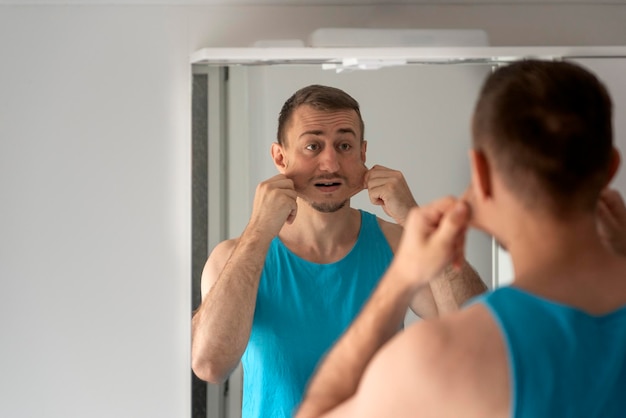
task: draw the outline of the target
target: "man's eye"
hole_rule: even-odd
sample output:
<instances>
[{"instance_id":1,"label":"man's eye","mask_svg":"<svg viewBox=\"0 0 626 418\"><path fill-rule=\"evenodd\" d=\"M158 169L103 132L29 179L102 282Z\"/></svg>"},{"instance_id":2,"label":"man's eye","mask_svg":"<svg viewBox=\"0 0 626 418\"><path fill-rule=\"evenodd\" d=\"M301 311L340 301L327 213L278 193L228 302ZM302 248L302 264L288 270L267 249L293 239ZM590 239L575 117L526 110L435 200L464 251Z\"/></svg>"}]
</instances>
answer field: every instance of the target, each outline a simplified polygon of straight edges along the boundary
<instances>
[{"instance_id":1,"label":"man's eye","mask_svg":"<svg viewBox=\"0 0 626 418\"><path fill-rule=\"evenodd\" d=\"M317 151L319 149L319 145L317 144L310 144L306 146L305 149L312 151Z\"/></svg>"},{"instance_id":2,"label":"man's eye","mask_svg":"<svg viewBox=\"0 0 626 418\"><path fill-rule=\"evenodd\" d=\"M340 150L345 151L349 150L353 147L350 144L346 143L342 144L340 144L339 147Z\"/></svg>"}]
</instances>

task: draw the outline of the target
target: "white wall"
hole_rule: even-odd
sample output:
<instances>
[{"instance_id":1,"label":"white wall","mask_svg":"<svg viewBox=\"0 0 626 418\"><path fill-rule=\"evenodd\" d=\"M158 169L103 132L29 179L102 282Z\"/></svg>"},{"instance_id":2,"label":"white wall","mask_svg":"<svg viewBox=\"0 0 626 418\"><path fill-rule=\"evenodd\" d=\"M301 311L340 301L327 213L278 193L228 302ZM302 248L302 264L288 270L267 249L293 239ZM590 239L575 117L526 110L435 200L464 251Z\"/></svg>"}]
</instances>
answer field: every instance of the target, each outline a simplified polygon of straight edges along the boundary
<instances>
[{"instance_id":1,"label":"white wall","mask_svg":"<svg viewBox=\"0 0 626 418\"><path fill-rule=\"evenodd\" d=\"M0 9L0 339L0 417L182 417L190 415L188 350L190 306L190 175L189 92L185 21L179 9L26 7Z\"/></svg>"},{"instance_id":2,"label":"white wall","mask_svg":"<svg viewBox=\"0 0 626 418\"><path fill-rule=\"evenodd\" d=\"M190 219L190 71L187 60L191 52L205 46L245 46L260 38L305 38L314 28L325 26L391 27L474 27L487 29L493 45L621 44L626 42L626 8L622 6L571 5L535 6L368 6L220 7L198 6L0 6L0 310L0 417L189 417Z\"/></svg>"}]
</instances>

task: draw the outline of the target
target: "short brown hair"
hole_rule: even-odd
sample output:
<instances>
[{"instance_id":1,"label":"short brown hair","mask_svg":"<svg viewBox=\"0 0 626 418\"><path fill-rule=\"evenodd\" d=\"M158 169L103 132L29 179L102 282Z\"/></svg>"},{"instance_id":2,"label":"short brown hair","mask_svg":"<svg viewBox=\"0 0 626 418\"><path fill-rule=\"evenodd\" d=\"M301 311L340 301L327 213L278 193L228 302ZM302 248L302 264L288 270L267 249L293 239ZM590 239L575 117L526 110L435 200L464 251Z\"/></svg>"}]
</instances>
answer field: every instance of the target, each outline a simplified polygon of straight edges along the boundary
<instances>
[{"instance_id":1,"label":"short brown hair","mask_svg":"<svg viewBox=\"0 0 626 418\"><path fill-rule=\"evenodd\" d=\"M361 134L361 142L364 137L364 123L361 114L359 104L355 99L341 89L333 87L314 84L300 89L293 94L284 104L280 112L278 120L277 140L279 144L284 145L286 127L290 120L295 110L302 105L307 105L312 107L317 110L325 111L329 111L349 109L355 110L359 119Z\"/></svg>"},{"instance_id":2,"label":"short brown hair","mask_svg":"<svg viewBox=\"0 0 626 418\"><path fill-rule=\"evenodd\" d=\"M538 202L545 203L551 212L562 215L571 210L594 210L601 190L608 180L613 147L612 104L607 88L591 72L572 62L532 60L519 61L499 68L486 79L475 108L473 124L474 147L487 154L507 186L530 207Z\"/></svg>"}]
</instances>

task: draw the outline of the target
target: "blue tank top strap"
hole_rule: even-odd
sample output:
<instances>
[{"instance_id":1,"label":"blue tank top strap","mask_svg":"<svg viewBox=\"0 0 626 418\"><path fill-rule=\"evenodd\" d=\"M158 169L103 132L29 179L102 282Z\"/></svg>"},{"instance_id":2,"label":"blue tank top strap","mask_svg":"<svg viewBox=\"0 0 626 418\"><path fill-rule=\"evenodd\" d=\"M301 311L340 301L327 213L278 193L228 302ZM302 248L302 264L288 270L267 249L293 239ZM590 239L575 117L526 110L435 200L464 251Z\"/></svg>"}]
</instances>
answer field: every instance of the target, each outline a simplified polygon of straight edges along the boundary
<instances>
[{"instance_id":1,"label":"blue tank top strap","mask_svg":"<svg viewBox=\"0 0 626 418\"><path fill-rule=\"evenodd\" d=\"M623 395L626 385L626 306L606 315L595 316L573 307L553 302L509 285L473 299L469 304L480 303L487 307L498 324L506 344L511 380L512 418L553 417L617 418L626 416L626 399Z\"/></svg>"}]
</instances>

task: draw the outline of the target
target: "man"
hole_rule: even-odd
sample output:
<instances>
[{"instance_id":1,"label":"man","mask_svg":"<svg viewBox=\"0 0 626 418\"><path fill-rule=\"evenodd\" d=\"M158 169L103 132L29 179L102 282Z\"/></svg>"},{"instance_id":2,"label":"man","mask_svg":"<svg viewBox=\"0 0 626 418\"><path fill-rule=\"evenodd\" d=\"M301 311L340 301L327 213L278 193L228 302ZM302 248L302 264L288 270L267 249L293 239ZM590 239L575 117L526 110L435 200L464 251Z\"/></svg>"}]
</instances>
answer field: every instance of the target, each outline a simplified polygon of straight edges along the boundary
<instances>
[{"instance_id":1,"label":"man","mask_svg":"<svg viewBox=\"0 0 626 418\"><path fill-rule=\"evenodd\" d=\"M210 382L223 382L241 360L244 368L243 417L291 417L300 401L306 384L318 361L353 320L387 268L399 240L407 211L416 204L401 173L379 166L366 169L366 143L363 138L364 129L358 103L342 90L313 84L300 90L284 104L279 116L277 142L272 145L271 154L279 174L261 183L257 188L249 223L239 238L224 241L215 247L206 264L202 279L203 302L192 319L192 367L197 376ZM452 271L415 295L410 306L420 317L430 317L455 309L469 297L483 291L485 287L472 269L466 265L460 275ZM381 205L398 225L378 219L373 215L350 207L350 198L365 187L373 204Z\"/></svg>"},{"instance_id":2,"label":"man","mask_svg":"<svg viewBox=\"0 0 626 418\"><path fill-rule=\"evenodd\" d=\"M309 386L297 417L535 417L626 417L626 361L626 259L607 247L596 229L596 208L599 197L619 166L619 155L613 147L611 101L605 87L589 72L573 63L527 60L501 67L488 77L481 91L473 117L473 149L470 153L472 180L465 199L445 198L425 207L412 209L406 221L404 234L390 268L358 318L327 356ZM411 296L429 282L447 263L462 260L464 235L469 222L491 234L507 248L513 261L515 280L511 285L479 297L463 309L439 319L420 321L394 337L395 329Z\"/></svg>"}]
</instances>

